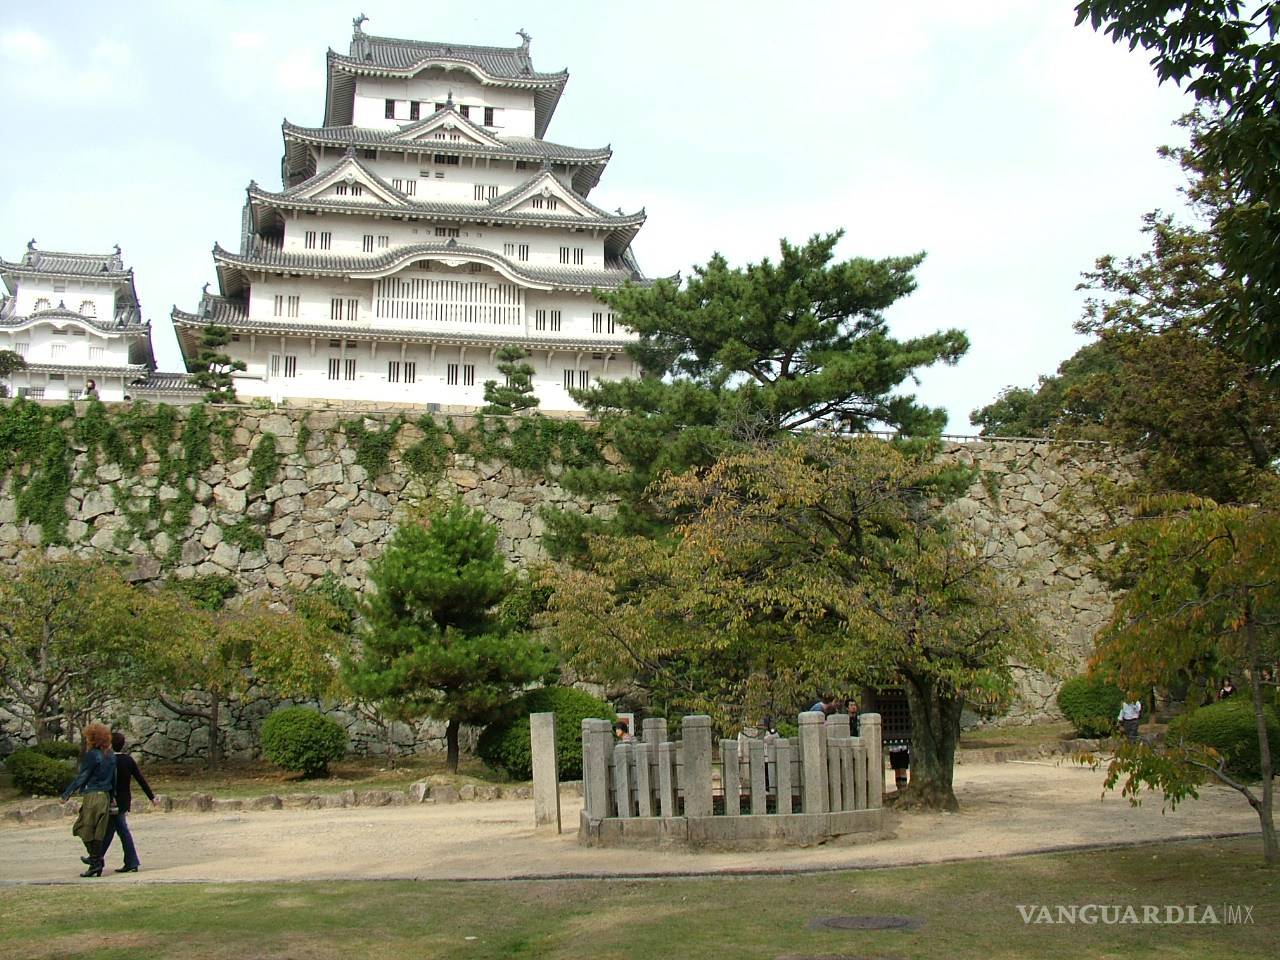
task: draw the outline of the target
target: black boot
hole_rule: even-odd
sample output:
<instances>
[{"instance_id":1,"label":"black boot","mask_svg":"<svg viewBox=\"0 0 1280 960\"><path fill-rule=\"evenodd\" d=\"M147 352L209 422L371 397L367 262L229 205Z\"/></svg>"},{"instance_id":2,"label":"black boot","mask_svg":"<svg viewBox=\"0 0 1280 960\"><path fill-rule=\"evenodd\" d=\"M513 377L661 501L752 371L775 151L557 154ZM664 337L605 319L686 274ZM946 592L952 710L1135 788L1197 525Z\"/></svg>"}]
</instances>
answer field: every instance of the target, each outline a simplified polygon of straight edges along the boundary
<instances>
[{"instance_id":1,"label":"black boot","mask_svg":"<svg viewBox=\"0 0 1280 960\"><path fill-rule=\"evenodd\" d=\"M89 857L88 868L80 876L84 878L100 877L104 866L104 860L101 849L102 845L100 841L86 841L86 846L89 851Z\"/></svg>"}]
</instances>

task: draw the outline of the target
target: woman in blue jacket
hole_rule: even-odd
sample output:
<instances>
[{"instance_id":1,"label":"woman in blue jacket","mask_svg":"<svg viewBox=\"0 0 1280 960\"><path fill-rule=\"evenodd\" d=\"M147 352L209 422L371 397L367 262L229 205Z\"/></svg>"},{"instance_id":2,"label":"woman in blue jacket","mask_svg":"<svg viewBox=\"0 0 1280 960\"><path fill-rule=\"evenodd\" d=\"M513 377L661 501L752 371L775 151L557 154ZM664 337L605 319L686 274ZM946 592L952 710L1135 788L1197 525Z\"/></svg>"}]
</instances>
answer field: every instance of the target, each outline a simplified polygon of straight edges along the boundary
<instances>
[{"instance_id":1,"label":"woman in blue jacket","mask_svg":"<svg viewBox=\"0 0 1280 960\"><path fill-rule=\"evenodd\" d=\"M101 875L104 864L105 839L109 823L116 778L116 758L111 748L111 732L104 724L94 722L87 725L82 732L87 750L81 759L79 773L61 795L64 802L74 793L79 792L83 795L81 807L72 832L83 841L88 852L88 869L79 876L86 877L97 877Z\"/></svg>"}]
</instances>

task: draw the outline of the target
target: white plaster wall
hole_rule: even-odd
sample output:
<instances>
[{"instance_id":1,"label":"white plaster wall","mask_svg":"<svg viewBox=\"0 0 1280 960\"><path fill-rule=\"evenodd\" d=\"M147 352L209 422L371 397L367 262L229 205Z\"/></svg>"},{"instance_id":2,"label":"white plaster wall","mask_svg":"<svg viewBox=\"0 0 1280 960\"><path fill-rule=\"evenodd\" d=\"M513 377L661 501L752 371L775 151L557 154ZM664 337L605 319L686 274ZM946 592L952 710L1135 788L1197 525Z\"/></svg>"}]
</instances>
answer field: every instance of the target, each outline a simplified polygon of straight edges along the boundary
<instances>
[{"instance_id":1,"label":"white plaster wall","mask_svg":"<svg viewBox=\"0 0 1280 960\"><path fill-rule=\"evenodd\" d=\"M286 221L283 248L288 253L329 253L341 255L364 255L364 236L373 235L375 256L397 246L447 241L448 237L436 236L437 228L458 228L458 242L479 246L507 256L516 263L520 245L529 245L528 265L553 267L566 266L560 262L560 247L570 247L568 267L574 267L572 251L580 246L583 250L583 269L602 269L604 265L604 237L600 231L573 230L571 220L563 226L538 227L493 226L457 221L412 223L361 215L332 213L317 215L301 214ZM320 249L321 232L332 233L330 250ZM316 232L316 248L306 248L306 233ZM504 244L515 244L516 250L511 255L504 254ZM377 246L379 236L388 236L388 247Z\"/></svg>"},{"instance_id":2,"label":"white plaster wall","mask_svg":"<svg viewBox=\"0 0 1280 960\"><path fill-rule=\"evenodd\" d=\"M48 323L36 323L28 328L0 333L0 341L3 347L23 355L29 364L67 364L81 366L122 366L128 364L129 339L122 336L109 337L90 331L72 322L68 322L60 328Z\"/></svg>"},{"instance_id":3,"label":"white plaster wall","mask_svg":"<svg viewBox=\"0 0 1280 960\"><path fill-rule=\"evenodd\" d=\"M344 299L344 326L351 329L392 326L398 329L451 330L458 332L476 332L476 324L448 325L408 320L383 321L376 317L374 308L375 280L362 280L283 278L275 277L253 284L250 294L249 319L331 325L331 299ZM517 337L575 340L585 339L617 341L619 351L635 336L620 323L615 322L615 332L610 336L607 324L608 308L589 294L525 289L525 322L519 327L495 324L484 332L497 332ZM439 269L427 272L409 266L398 275L440 279L481 280L506 283L506 279L487 269L477 274ZM345 319L345 301L351 298L359 299L359 318L351 325ZM299 296L299 315L295 319L287 315L289 296ZM285 297L285 317L274 316L274 297L278 294ZM537 330L535 320L537 310L547 310L547 330ZM561 331L551 331L550 314L552 310L561 310ZM594 333L592 314L602 312L602 332Z\"/></svg>"},{"instance_id":4,"label":"white plaster wall","mask_svg":"<svg viewBox=\"0 0 1280 960\"><path fill-rule=\"evenodd\" d=\"M534 92L485 86L464 71L427 70L413 79L357 78L352 120L355 126L377 129L395 129L410 122L407 101L414 100L422 102L419 119L426 119L434 109L435 102L446 102L451 91L455 104L472 107L470 120L483 127L483 106L495 107L495 124L488 128L502 135L526 137L534 136ZM398 101L395 120L385 118L385 102L388 98Z\"/></svg>"},{"instance_id":5,"label":"white plaster wall","mask_svg":"<svg viewBox=\"0 0 1280 960\"><path fill-rule=\"evenodd\" d=\"M245 361L247 370L237 375L236 390L244 398L265 397L277 402L288 398L363 401L412 404L483 405L484 382L489 379L501 380L496 349L442 345L406 344L402 355L400 344L343 341L335 348L327 338L318 339L314 345L306 338L257 337L255 343L242 336L240 342L227 345L228 354ZM607 354L539 350L527 361L535 368L534 385L544 411L581 410L564 387L564 370L577 370L587 370L591 379L617 379L638 374L630 360L621 353ZM415 383L389 383L388 362L416 362ZM329 359L356 360L356 379L343 379L329 380ZM283 376L285 357L295 356L297 373L293 378ZM447 384L448 364L459 364L459 384ZM475 384L462 385L464 364L475 367ZM270 376L270 355L281 355L280 376Z\"/></svg>"},{"instance_id":6,"label":"white plaster wall","mask_svg":"<svg viewBox=\"0 0 1280 960\"><path fill-rule=\"evenodd\" d=\"M43 299L49 301L49 307L57 308L60 303L73 312L82 312L82 304L86 301L91 302L93 315L100 320L107 321L114 318L116 289L113 284L71 279L63 280L46 277L20 278L14 297L16 314L27 315L35 311L37 302Z\"/></svg>"}]
</instances>

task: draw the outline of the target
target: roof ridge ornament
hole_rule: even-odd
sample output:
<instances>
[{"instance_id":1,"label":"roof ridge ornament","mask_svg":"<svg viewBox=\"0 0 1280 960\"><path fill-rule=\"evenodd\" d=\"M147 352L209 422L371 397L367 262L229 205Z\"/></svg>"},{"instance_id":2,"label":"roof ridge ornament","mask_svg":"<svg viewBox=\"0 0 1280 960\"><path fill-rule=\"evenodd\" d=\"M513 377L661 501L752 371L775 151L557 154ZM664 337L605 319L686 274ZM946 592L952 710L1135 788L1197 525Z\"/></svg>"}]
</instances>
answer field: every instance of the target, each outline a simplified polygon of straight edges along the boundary
<instances>
[{"instance_id":1,"label":"roof ridge ornament","mask_svg":"<svg viewBox=\"0 0 1280 960\"><path fill-rule=\"evenodd\" d=\"M530 54L530 45L532 37L522 28L515 32L523 39L520 49L519 47L518 55L522 62L522 74L527 75L532 74L532 66Z\"/></svg>"},{"instance_id":2,"label":"roof ridge ornament","mask_svg":"<svg viewBox=\"0 0 1280 960\"><path fill-rule=\"evenodd\" d=\"M370 19L362 12L352 20L354 34L358 35L363 34L362 24Z\"/></svg>"}]
</instances>

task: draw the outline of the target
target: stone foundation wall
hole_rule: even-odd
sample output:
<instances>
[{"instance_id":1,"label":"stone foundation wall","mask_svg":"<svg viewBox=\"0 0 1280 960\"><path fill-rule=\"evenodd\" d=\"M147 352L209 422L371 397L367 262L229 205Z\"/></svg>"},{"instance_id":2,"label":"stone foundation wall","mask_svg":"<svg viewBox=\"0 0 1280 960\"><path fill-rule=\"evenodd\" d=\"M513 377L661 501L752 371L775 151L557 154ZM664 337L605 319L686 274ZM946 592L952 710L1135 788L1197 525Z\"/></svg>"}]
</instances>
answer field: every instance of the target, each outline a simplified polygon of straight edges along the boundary
<instances>
[{"instance_id":1,"label":"stone foundation wall","mask_svg":"<svg viewBox=\"0 0 1280 960\"><path fill-rule=\"evenodd\" d=\"M498 546L515 565L543 559L541 507L548 505L607 516L615 507L572 496L557 483L558 468L533 473L451 452L441 474L415 476L403 454L424 436L416 425L402 426L384 469L376 478L357 462L357 448L341 427L344 420L358 419L367 430L380 430L396 416L390 412L235 408L238 423L227 444L214 443L214 463L198 477L190 525L175 546L156 521L139 531L136 518L145 508L177 499L179 492L159 481L159 456L153 451L132 477L115 464L87 465L87 452L79 450L73 468L74 484L67 499L68 545L42 547L41 529L18 519L10 480L0 490L0 564L16 565L25 551L44 549L49 556L94 555L123 558L136 581L214 574L233 576L244 594L264 595L306 586L328 573L358 593L365 591L370 562L380 554L396 526L413 508L432 496L460 495L467 504L480 507L499 528ZM943 456L979 467L985 476L951 509L987 539L987 553L1015 559L1024 569L1020 585L1043 606L1041 619L1048 641L1078 665L1088 657L1093 632L1110 614L1110 601L1100 583L1070 563L1052 536L1050 517L1060 507L1062 492L1100 459L1099 447L1060 448L1047 443L984 441L949 444ZM204 754L204 731L156 706L131 714L139 752L163 759L183 759ZM232 708L225 731L230 756L252 752L257 727L272 705L257 700ZM1056 715L1053 680L1028 674L1021 679L1022 701L1009 719L1016 723ZM274 436L282 461L277 477L262 491L251 490L250 454L267 434ZM348 729L357 753L382 749L383 734L362 718L340 710L332 712ZM406 750L436 749L443 736L435 724L396 731L395 741ZM247 550L227 540L228 530L247 517L263 535L262 549ZM0 705L0 751L15 728ZM120 503L119 487L128 487L129 500Z\"/></svg>"}]
</instances>

